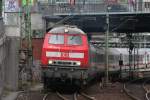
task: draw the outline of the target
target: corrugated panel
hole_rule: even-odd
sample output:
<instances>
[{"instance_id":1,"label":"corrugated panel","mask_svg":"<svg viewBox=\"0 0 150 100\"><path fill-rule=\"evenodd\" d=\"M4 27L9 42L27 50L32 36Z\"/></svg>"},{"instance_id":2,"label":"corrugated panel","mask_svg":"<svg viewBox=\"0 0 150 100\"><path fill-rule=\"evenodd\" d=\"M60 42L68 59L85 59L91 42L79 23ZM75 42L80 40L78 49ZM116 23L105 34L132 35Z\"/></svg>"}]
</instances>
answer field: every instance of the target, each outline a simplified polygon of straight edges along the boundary
<instances>
[{"instance_id":1,"label":"corrugated panel","mask_svg":"<svg viewBox=\"0 0 150 100\"><path fill-rule=\"evenodd\" d=\"M42 48L43 42L43 38L34 38L32 39L33 51L33 56L34 60L40 60L41 56Z\"/></svg>"}]
</instances>

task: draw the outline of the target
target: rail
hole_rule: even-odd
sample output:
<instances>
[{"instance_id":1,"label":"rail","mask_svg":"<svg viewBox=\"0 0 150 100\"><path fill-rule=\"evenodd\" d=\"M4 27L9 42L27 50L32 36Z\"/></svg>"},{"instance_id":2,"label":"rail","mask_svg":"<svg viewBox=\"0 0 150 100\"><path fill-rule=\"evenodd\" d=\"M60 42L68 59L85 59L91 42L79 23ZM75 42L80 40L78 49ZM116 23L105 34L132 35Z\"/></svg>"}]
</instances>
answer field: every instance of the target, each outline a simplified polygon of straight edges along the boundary
<instances>
[{"instance_id":1,"label":"rail","mask_svg":"<svg viewBox=\"0 0 150 100\"><path fill-rule=\"evenodd\" d=\"M81 93L81 97L82 96L88 99L89 100L96 100L95 97L92 97L84 93Z\"/></svg>"},{"instance_id":2,"label":"rail","mask_svg":"<svg viewBox=\"0 0 150 100\"><path fill-rule=\"evenodd\" d=\"M56 96L60 98L58 99L65 100L71 100L67 98L58 92L56 92ZM51 94L52 95L51 93L46 93L48 94L45 94L42 100L48 100L48 96ZM73 95L73 100L77 100L77 97L75 92ZM70 94L70 96L71 96L71 95Z\"/></svg>"},{"instance_id":3,"label":"rail","mask_svg":"<svg viewBox=\"0 0 150 100\"><path fill-rule=\"evenodd\" d=\"M129 89L127 89L126 85L131 83L132 82L136 81L137 79L133 80L128 82L129 83L124 84L123 89L124 87L124 91L131 99L135 100L139 100L137 97L131 94Z\"/></svg>"},{"instance_id":4,"label":"rail","mask_svg":"<svg viewBox=\"0 0 150 100\"><path fill-rule=\"evenodd\" d=\"M135 80L130 81L125 84L124 84L124 90L125 92L130 98L134 100L149 100L148 95L149 94L149 91L147 89L145 85L147 81L150 81L150 80L147 80L147 78L140 78L140 79L135 79ZM141 84L141 87L140 90L136 90L136 91L141 91L144 90L144 93L142 92L143 94L139 94L139 95L142 95L142 99L140 98L141 96L139 97L133 94L132 92L131 89L129 89L127 88L127 85L131 84L132 83L136 82L136 81L142 81L143 82L143 84ZM145 81L143 82L143 80ZM134 87L131 87L134 88ZM141 90L141 89L143 89ZM145 98L143 99L143 98ZM146 80L146 81L145 80ZM144 95L145 94L145 95Z\"/></svg>"},{"instance_id":5,"label":"rail","mask_svg":"<svg viewBox=\"0 0 150 100\"><path fill-rule=\"evenodd\" d=\"M150 89L146 87L146 85L149 81L150 83L150 79L148 80L147 80L143 83L143 87L146 93L145 96L147 100L150 100L150 95L149 97L150 93Z\"/></svg>"},{"instance_id":6,"label":"rail","mask_svg":"<svg viewBox=\"0 0 150 100\"><path fill-rule=\"evenodd\" d=\"M79 96L83 96L84 98L88 100L96 100L95 97L92 97L84 93L80 93L78 94L78 93L75 93L70 95L70 94L68 96L72 98L73 97L73 100L78 100ZM61 94L58 92L55 93L57 97L59 97L60 100L71 100L68 97L64 96L64 94ZM49 95L53 95L51 93L48 93L44 95L42 100L48 100L48 97ZM72 99L71 99L72 100Z\"/></svg>"},{"instance_id":7,"label":"rail","mask_svg":"<svg viewBox=\"0 0 150 100\"><path fill-rule=\"evenodd\" d=\"M66 98L58 92L56 92L56 93L60 99L65 100L70 100Z\"/></svg>"}]
</instances>

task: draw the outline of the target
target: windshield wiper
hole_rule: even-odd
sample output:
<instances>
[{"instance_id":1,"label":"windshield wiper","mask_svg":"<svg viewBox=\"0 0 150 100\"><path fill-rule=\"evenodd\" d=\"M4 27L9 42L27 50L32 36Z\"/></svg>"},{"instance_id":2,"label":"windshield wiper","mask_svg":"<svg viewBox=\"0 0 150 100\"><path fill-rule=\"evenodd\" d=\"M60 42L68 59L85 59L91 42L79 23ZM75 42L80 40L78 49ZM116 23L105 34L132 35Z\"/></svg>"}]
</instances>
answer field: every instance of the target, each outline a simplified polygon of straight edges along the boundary
<instances>
[{"instance_id":1,"label":"windshield wiper","mask_svg":"<svg viewBox=\"0 0 150 100\"><path fill-rule=\"evenodd\" d=\"M70 40L72 40L77 36L72 36Z\"/></svg>"}]
</instances>

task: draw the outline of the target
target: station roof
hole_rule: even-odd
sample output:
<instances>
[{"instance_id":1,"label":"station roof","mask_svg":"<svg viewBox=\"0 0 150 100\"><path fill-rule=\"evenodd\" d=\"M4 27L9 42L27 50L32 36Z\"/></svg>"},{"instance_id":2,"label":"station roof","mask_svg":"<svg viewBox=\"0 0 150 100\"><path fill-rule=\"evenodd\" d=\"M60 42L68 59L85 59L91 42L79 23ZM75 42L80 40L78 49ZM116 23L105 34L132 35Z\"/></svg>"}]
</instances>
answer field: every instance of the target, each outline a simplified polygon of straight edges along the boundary
<instances>
[{"instance_id":1,"label":"station roof","mask_svg":"<svg viewBox=\"0 0 150 100\"><path fill-rule=\"evenodd\" d=\"M129 53L129 49L127 48L109 48L109 53L111 54L120 55L120 54L124 55L128 55ZM144 48L140 48L138 52L139 55L144 55L142 56L149 54L150 54L150 49ZM137 51L134 53L137 54Z\"/></svg>"},{"instance_id":2,"label":"station roof","mask_svg":"<svg viewBox=\"0 0 150 100\"><path fill-rule=\"evenodd\" d=\"M67 14L56 14L52 16L48 16L48 15L43 16L43 17L46 21L47 25L49 22L54 23L58 23L60 22L62 24L71 24L76 25L80 28L85 32L106 32L107 28L107 26L106 19L109 18L109 32L126 33L135 33L146 32L150 32L150 11L149 13L147 12L104 12L106 13L102 13L78 14L69 15ZM105 16L110 15L107 17ZM50 26L46 27L49 28L49 27Z\"/></svg>"}]
</instances>

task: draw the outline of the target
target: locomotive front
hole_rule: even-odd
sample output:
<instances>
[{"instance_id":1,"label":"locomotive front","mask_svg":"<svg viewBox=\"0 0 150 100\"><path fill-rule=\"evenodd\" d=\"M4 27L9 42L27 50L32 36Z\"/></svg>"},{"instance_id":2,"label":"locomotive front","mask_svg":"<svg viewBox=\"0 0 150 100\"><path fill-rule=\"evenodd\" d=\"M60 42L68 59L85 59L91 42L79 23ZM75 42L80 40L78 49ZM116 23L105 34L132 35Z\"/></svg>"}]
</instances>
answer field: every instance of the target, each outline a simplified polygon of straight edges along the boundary
<instances>
[{"instance_id":1,"label":"locomotive front","mask_svg":"<svg viewBox=\"0 0 150 100\"><path fill-rule=\"evenodd\" d=\"M88 70L89 64L89 59L88 42L86 34L81 30L76 27L70 26L62 26L54 28L48 32L45 36L44 42L42 50L42 55L41 59L43 75L42 76L44 83L44 87L47 88L48 86L52 87L58 83L59 84L60 82L69 83L74 83L78 85L80 85L84 83L88 77L87 68Z\"/></svg>"}]
</instances>

